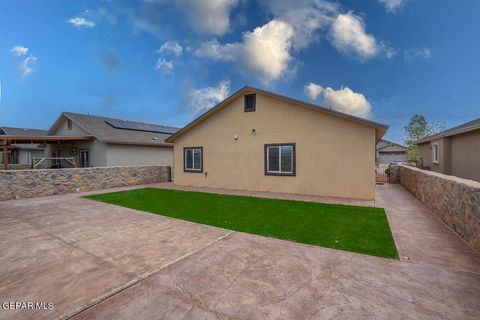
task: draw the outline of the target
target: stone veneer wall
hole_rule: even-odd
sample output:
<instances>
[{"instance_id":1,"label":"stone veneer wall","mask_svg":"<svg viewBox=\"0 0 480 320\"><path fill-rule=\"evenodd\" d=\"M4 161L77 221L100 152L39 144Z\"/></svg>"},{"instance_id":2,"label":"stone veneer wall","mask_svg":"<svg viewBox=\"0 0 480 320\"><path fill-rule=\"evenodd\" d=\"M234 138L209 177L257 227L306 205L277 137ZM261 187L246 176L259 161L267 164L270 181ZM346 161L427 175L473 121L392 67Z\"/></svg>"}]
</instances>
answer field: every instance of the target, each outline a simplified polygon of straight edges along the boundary
<instances>
[{"instance_id":1,"label":"stone veneer wall","mask_svg":"<svg viewBox=\"0 0 480 320\"><path fill-rule=\"evenodd\" d=\"M170 175L171 169L167 166L128 166L124 167L107 167L85 168L53 169L23 170L0 170L0 201L9 199L45 196L75 192L79 192L118 187L154 183L165 182L170 181Z\"/></svg>"},{"instance_id":2,"label":"stone veneer wall","mask_svg":"<svg viewBox=\"0 0 480 320\"><path fill-rule=\"evenodd\" d=\"M480 250L480 182L473 181L407 166L398 165L398 176L400 184L433 211L445 223L470 244L475 250Z\"/></svg>"}]
</instances>

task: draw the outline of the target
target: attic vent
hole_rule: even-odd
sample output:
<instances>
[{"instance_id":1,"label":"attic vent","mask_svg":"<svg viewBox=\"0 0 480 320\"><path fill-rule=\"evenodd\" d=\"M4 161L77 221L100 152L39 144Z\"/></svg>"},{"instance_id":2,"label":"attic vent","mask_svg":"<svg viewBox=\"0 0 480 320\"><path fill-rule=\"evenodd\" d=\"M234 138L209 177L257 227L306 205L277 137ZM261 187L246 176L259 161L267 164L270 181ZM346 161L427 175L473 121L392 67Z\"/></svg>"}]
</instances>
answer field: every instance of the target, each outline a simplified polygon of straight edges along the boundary
<instances>
[{"instance_id":1,"label":"attic vent","mask_svg":"<svg viewBox=\"0 0 480 320\"><path fill-rule=\"evenodd\" d=\"M244 112L254 112L256 109L256 94L248 94L244 96Z\"/></svg>"}]
</instances>

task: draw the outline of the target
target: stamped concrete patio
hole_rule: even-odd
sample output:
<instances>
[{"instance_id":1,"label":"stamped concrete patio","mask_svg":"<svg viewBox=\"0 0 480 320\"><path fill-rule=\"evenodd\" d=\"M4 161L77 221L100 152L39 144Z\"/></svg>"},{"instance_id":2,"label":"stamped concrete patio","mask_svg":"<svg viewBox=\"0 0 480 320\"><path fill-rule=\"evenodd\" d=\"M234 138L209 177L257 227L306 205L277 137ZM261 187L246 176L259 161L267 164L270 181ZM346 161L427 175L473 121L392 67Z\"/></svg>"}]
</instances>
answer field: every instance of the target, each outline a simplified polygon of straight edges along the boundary
<instances>
[{"instance_id":1,"label":"stamped concrete patio","mask_svg":"<svg viewBox=\"0 0 480 320\"><path fill-rule=\"evenodd\" d=\"M0 202L0 303L15 301L54 302L53 310L0 310L1 319L146 319L370 319L480 319L480 255L469 247L411 195L398 185L378 185L375 206L385 207L400 256L410 259L390 260L240 233L168 218L156 215L83 199L79 194ZM324 201L328 199L309 197L310 201ZM289 195L262 194L268 196L293 197ZM167 183L155 187L175 187ZM223 190L201 190L215 192Z\"/></svg>"}]
</instances>

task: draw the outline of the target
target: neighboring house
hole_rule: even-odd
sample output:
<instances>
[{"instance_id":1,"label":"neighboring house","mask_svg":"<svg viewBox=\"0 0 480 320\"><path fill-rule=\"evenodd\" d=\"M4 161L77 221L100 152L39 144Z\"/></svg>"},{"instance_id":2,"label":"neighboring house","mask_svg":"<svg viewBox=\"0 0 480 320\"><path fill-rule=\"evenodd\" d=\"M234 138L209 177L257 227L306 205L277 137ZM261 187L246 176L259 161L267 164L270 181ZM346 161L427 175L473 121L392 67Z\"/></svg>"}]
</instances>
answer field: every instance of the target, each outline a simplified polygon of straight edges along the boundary
<instances>
[{"instance_id":1,"label":"neighboring house","mask_svg":"<svg viewBox=\"0 0 480 320\"><path fill-rule=\"evenodd\" d=\"M382 138L388 126L266 91L250 87L244 87L199 117L166 140L174 143L174 182L179 185L196 186L306 194L363 199L375 199L375 145Z\"/></svg>"},{"instance_id":2,"label":"neighboring house","mask_svg":"<svg viewBox=\"0 0 480 320\"><path fill-rule=\"evenodd\" d=\"M477 119L441 132L421 139L415 142L418 146L419 162L419 166L424 167L433 171L472 180L480 181L480 118Z\"/></svg>"},{"instance_id":3,"label":"neighboring house","mask_svg":"<svg viewBox=\"0 0 480 320\"><path fill-rule=\"evenodd\" d=\"M13 144L8 148L8 164L32 164L32 159L35 157L44 157L45 144L41 143L19 143ZM47 130L33 129L29 129L10 127L6 127L2 126L4 127L0 127L0 136L9 136L24 137L29 136L33 137L44 136L47 134ZM0 151L0 163L4 164L3 163L3 151Z\"/></svg>"},{"instance_id":4,"label":"neighboring house","mask_svg":"<svg viewBox=\"0 0 480 320\"><path fill-rule=\"evenodd\" d=\"M67 137L91 137L90 141L70 141L47 144L46 153L48 157L57 158L73 158L78 167L94 167L140 165L158 165L173 166L173 145L164 141L167 137L176 132L178 128L166 126L81 114L65 112L60 115L48 132L48 136Z\"/></svg>"},{"instance_id":5,"label":"neighboring house","mask_svg":"<svg viewBox=\"0 0 480 320\"><path fill-rule=\"evenodd\" d=\"M382 139L376 146L376 162L379 164L387 164L395 162L398 163L405 163L407 160L407 153L408 147L386 140Z\"/></svg>"}]
</instances>

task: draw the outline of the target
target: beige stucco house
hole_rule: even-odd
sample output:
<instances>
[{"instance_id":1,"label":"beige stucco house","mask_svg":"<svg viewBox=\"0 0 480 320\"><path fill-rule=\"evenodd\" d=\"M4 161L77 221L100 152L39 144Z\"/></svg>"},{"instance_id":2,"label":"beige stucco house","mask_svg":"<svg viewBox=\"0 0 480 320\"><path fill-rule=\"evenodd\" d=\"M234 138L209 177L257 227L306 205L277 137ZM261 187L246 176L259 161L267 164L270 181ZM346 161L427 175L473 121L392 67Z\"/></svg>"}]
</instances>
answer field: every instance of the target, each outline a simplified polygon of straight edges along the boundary
<instances>
[{"instance_id":1,"label":"beige stucco house","mask_svg":"<svg viewBox=\"0 0 480 320\"><path fill-rule=\"evenodd\" d=\"M471 180L480 181L480 118L421 139L415 142L418 146L419 166L437 172L449 175L452 175Z\"/></svg>"},{"instance_id":2,"label":"beige stucco house","mask_svg":"<svg viewBox=\"0 0 480 320\"><path fill-rule=\"evenodd\" d=\"M374 199L375 183L375 146L384 134L388 126L266 91L250 87L244 87L165 140L174 143L174 182L179 185L293 193L362 199Z\"/></svg>"},{"instance_id":3,"label":"beige stucco house","mask_svg":"<svg viewBox=\"0 0 480 320\"><path fill-rule=\"evenodd\" d=\"M164 141L179 128L167 126L130 121L112 118L67 112L63 112L48 131L48 136L52 136L65 138L72 137L71 141L48 143L45 152L48 157L55 158L73 158L77 167L95 167L141 165L158 165L173 166L173 145ZM75 141L74 137L91 137L86 141ZM61 166L63 162L54 160L53 165L57 164Z\"/></svg>"}]
</instances>

